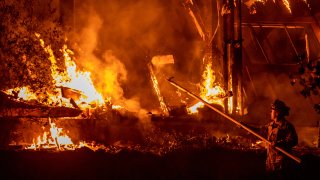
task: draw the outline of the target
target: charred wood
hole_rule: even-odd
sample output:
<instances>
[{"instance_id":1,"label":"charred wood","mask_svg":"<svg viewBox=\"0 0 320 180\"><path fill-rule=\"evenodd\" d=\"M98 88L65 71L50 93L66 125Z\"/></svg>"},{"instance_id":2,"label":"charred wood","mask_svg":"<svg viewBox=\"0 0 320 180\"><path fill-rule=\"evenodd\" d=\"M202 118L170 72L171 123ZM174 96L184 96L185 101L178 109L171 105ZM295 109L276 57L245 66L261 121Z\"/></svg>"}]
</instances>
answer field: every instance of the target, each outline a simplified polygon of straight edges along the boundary
<instances>
[{"instance_id":1,"label":"charred wood","mask_svg":"<svg viewBox=\"0 0 320 180\"><path fill-rule=\"evenodd\" d=\"M40 118L47 117L75 117L81 114L82 111L78 109L63 107L49 107L41 106L43 107L27 108L1 108L0 111L0 116L1 118L6 117L36 117Z\"/></svg>"},{"instance_id":2,"label":"charred wood","mask_svg":"<svg viewBox=\"0 0 320 180\"><path fill-rule=\"evenodd\" d=\"M34 103L29 102L25 101L19 101L8 95L3 92L0 91L0 116L1 118L6 117L39 117L37 118L46 117L75 117L81 114L83 110L73 108L65 107L54 107L46 106L36 102Z\"/></svg>"}]
</instances>

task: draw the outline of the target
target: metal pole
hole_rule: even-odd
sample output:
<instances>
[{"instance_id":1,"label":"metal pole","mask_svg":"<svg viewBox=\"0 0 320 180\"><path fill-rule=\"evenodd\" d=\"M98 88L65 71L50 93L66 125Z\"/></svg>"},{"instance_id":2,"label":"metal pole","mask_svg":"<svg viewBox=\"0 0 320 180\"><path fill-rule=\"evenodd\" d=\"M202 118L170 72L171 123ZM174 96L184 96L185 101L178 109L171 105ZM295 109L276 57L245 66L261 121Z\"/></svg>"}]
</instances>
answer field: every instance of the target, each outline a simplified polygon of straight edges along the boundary
<instances>
[{"instance_id":1,"label":"metal pole","mask_svg":"<svg viewBox=\"0 0 320 180\"><path fill-rule=\"evenodd\" d=\"M250 129L244 125L217 109L213 106L198 96L194 94L188 90L179 85L173 81L172 82L172 78L168 78L170 79L167 79L172 85L181 90L185 92L192 97L200 101L205 104L205 105L219 114L235 124L246 130L263 141L269 145L271 145L271 142L270 142L266 139L260 135ZM301 163L301 159L287 152L281 148L275 146L274 148L286 155L292 159L299 163Z\"/></svg>"}]
</instances>

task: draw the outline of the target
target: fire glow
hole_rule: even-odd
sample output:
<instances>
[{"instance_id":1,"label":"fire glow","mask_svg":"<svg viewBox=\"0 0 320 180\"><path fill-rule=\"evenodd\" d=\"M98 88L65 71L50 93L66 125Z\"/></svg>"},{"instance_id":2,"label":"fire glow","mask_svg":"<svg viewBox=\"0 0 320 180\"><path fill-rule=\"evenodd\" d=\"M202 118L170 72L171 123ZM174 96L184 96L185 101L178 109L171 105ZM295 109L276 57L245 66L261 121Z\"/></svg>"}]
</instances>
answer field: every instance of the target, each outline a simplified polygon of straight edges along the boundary
<instances>
[{"instance_id":1,"label":"fire glow","mask_svg":"<svg viewBox=\"0 0 320 180\"><path fill-rule=\"evenodd\" d=\"M69 100L62 97L62 94L58 87L65 87L79 91L81 95L78 99L73 99L79 108L90 108L90 105L99 106L104 104L103 96L96 90L94 86L90 76L90 72L84 71L78 71L76 64L72 59L70 55L74 55L72 51L68 49L65 44L61 50L63 54L65 62L66 70L62 72L58 70L57 62L50 45L46 46L44 42L40 37L40 34L34 34L39 38L40 44L45 51L49 55L49 59L51 63L51 68L50 66L51 73L56 89L54 89L55 95L49 94L47 91L47 95L49 96L48 104L54 103L59 104L63 106L72 107L70 103L68 102ZM37 99L39 98L26 87L21 87L12 89L6 91L7 94L13 95L13 91L18 92L18 97L22 99L27 101L33 99Z\"/></svg>"},{"instance_id":2,"label":"fire glow","mask_svg":"<svg viewBox=\"0 0 320 180\"><path fill-rule=\"evenodd\" d=\"M73 52L68 49L66 45L60 50L63 54L66 69L62 71L58 68L56 59L50 45L46 46L44 40L40 38L40 34L35 33L36 37L39 38L40 45L49 56L48 59L51 63L50 70L54 85L53 94L46 92L47 100L43 105L55 105L69 107L75 106L71 101L70 97L65 97L64 91L70 91L67 93L75 93L72 98L78 108L82 109L93 108L105 105L104 99L100 93L98 93L94 86L90 76L90 72L77 70L76 64L72 59ZM79 144L75 145L71 139L64 130L56 125L49 117L49 121L50 129L43 127L44 132L40 135L33 139L32 144L25 149L46 149L69 150L74 150L77 148L86 147L95 150L98 146L93 143L89 144L85 142L80 142ZM27 87L18 87L4 91L9 95L13 96L19 100L29 101L34 100L38 101L45 97L42 95L38 95L33 92L30 87L26 86ZM119 109L121 106L112 105L112 108Z\"/></svg>"},{"instance_id":3,"label":"fire glow","mask_svg":"<svg viewBox=\"0 0 320 180\"><path fill-rule=\"evenodd\" d=\"M71 59L70 54L72 55L74 53L68 49L66 45L63 46L62 51L64 56L66 71L60 73L56 64L56 61L50 46L45 47L44 43L42 39L40 39L41 45L50 56L49 59L51 62L51 70L55 85L58 87L62 86L81 91L82 95L79 100L75 100L78 106L85 108L91 103L94 102L98 105L103 105L103 98L101 94L97 92L94 86L90 76L90 72L77 71L76 63ZM80 102L85 102L86 106L85 106ZM39 37L41 35L36 35Z\"/></svg>"},{"instance_id":4,"label":"fire glow","mask_svg":"<svg viewBox=\"0 0 320 180\"><path fill-rule=\"evenodd\" d=\"M51 119L49 118L50 129L49 132L45 131L42 136L40 135L35 139L33 139L33 142L31 146L25 148L28 149L48 149L55 148L59 150L66 150L75 149L76 147L73 143L71 139L62 129L63 128L58 128L55 123L51 122Z\"/></svg>"},{"instance_id":5,"label":"fire glow","mask_svg":"<svg viewBox=\"0 0 320 180\"><path fill-rule=\"evenodd\" d=\"M223 102L225 95L226 94L222 87L217 83L215 82L216 78L215 79L214 73L212 69L212 64L210 63L208 63L204 72L203 73L202 78L203 76L203 81L200 88L200 97L207 102L211 104L216 104L221 106L224 107ZM204 104L202 102L198 102L198 103L188 108L189 113L193 114L198 112L198 108L200 108L204 107Z\"/></svg>"},{"instance_id":6,"label":"fire glow","mask_svg":"<svg viewBox=\"0 0 320 180\"><path fill-rule=\"evenodd\" d=\"M37 96L33 93L30 91L29 87L24 87L20 88L16 88L10 89L6 91L7 94L12 95L14 96L14 92L18 92L17 97L22 99L24 100L28 100L37 99Z\"/></svg>"},{"instance_id":7,"label":"fire glow","mask_svg":"<svg viewBox=\"0 0 320 180\"><path fill-rule=\"evenodd\" d=\"M148 67L150 72L151 78L153 85L153 87L159 100L161 109L164 115L168 116L169 114L168 108L167 107L165 103L162 95L161 95L158 82L151 65L149 63Z\"/></svg>"},{"instance_id":8,"label":"fire glow","mask_svg":"<svg viewBox=\"0 0 320 180\"><path fill-rule=\"evenodd\" d=\"M78 144L74 144L70 137L67 134L67 132L63 131L63 128L59 128L54 122L53 123L49 117L48 120L50 125L50 129L46 131L44 131L42 135L40 135L36 138L37 139L33 138L33 143L29 146L25 147L25 149L30 150L38 150L47 149L61 151L70 150L74 150L85 147L90 149L93 151L102 150L106 150L106 146L99 144L97 144L94 142L89 143L84 141L80 141ZM45 129L44 126L43 129Z\"/></svg>"}]
</instances>

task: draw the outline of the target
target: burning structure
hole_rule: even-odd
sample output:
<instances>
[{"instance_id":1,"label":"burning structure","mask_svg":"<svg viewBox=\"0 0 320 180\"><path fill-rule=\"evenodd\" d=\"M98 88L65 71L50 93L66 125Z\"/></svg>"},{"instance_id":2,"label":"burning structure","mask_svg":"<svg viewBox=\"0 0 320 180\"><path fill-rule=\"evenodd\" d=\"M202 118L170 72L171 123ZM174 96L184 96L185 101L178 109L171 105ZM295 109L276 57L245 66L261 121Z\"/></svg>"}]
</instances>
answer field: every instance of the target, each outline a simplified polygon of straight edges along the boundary
<instances>
[{"instance_id":1,"label":"burning structure","mask_svg":"<svg viewBox=\"0 0 320 180\"><path fill-rule=\"evenodd\" d=\"M162 155L171 152L178 152L195 147L206 149L219 146L250 151L263 150L258 144L255 139L233 124L226 121L225 115L237 120L236 125L242 125L240 121L258 126L266 123L269 119L267 114L272 100L277 97L286 100L292 107L293 114L289 117L297 127L300 146L318 153L319 139L319 127L318 114L311 108L317 99L316 88L310 88L316 96L305 100L299 93L298 86L290 86L290 76L292 82L307 74L300 73L303 65L319 62L320 37L319 20L319 2L311 0L284 0L280 1L268 0L172 0L168 1L152 0L106 2L102 1L52 0L35 0L19 3L13 0L5 0L0 3L2 21L1 26L1 57L0 100L0 145L3 149L42 152L80 151L86 149L115 153L126 150ZM204 101L202 102L192 98L182 90L171 85L172 81L172 78ZM221 113L212 112L206 105L212 107ZM313 78L317 79L318 75L315 71ZM313 71L312 67L307 66L308 70Z\"/></svg>"}]
</instances>

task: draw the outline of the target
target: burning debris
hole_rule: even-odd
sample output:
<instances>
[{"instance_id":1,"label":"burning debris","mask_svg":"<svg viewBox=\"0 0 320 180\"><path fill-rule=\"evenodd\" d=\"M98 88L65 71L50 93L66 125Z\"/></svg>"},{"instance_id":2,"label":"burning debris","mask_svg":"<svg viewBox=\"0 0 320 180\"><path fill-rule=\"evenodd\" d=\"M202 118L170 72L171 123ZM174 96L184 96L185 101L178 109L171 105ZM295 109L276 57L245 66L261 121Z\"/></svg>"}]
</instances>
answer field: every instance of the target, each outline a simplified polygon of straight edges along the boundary
<instances>
[{"instance_id":1,"label":"burning debris","mask_svg":"<svg viewBox=\"0 0 320 180\"><path fill-rule=\"evenodd\" d=\"M47 149L68 150L72 150L86 146L94 149L96 147L101 145L89 145L85 142L81 141L77 145L73 143L70 137L66 134L64 130L51 121L50 117L59 117L64 118L69 117L73 117L77 119L82 118L88 118L92 117L92 112L97 111L98 113L99 107L104 107L108 111L112 111L112 109L122 110L123 106L111 104L110 98L104 99L100 93L98 93L94 86L90 76L90 72L78 71L75 63L72 59L73 53L65 44L61 50L60 50L63 54L65 65L65 71L58 67L56 58L50 45L45 45L44 40L40 38L40 34L36 33L35 35L39 40L40 44L44 51L48 54L48 58L51 63L50 69L51 73L52 81L55 87L51 92L44 92L41 94L34 93L28 86L22 87L18 87L4 91L1 97L4 102L3 105L10 106L10 108L1 108L0 117L33 117L40 118L45 117L49 118L48 125L51 127L42 127L44 131L43 134L34 139L31 146L25 147L28 149Z\"/></svg>"},{"instance_id":2,"label":"burning debris","mask_svg":"<svg viewBox=\"0 0 320 180\"><path fill-rule=\"evenodd\" d=\"M33 139L33 144L30 146L25 148L28 149L48 149L55 148L60 150L63 149L73 149L75 148L73 143L69 137L63 132L62 128L58 128L55 123L51 122L51 119L49 118L50 131L48 132L44 132L42 137L40 136L39 136L35 139L37 140Z\"/></svg>"},{"instance_id":3,"label":"burning debris","mask_svg":"<svg viewBox=\"0 0 320 180\"><path fill-rule=\"evenodd\" d=\"M22 99L26 101L35 100L40 102L45 105L54 106L75 107L88 108L91 106L98 106L104 104L103 97L97 91L94 87L93 83L90 76L90 73L88 72L77 71L75 62L70 58L70 53L72 56L73 52L67 48L66 44L61 50L64 54L66 71L61 71L58 67L56 63L56 59L50 46L46 46L43 40L39 39L41 45L48 54L51 64L50 68L53 81L54 86L55 84L56 89L52 89L54 94L47 92L40 96L35 94L27 87L18 87L4 91L9 95L15 96L17 98ZM77 94L77 97L72 97L69 99L65 98L71 94ZM77 93L67 93L71 91L77 91ZM40 38L40 34L36 34L37 37Z\"/></svg>"},{"instance_id":4,"label":"burning debris","mask_svg":"<svg viewBox=\"0 0 320 180\"><path fill-rule=\"evenodd\" d=\"M202 76L203 77L203 81L201 85L200 86L200 97L204 99L206 101L211 104L216 104L224 108L224 99L232 96L232 92L228 92L226 93L224 89L216 82L213 70L212 69L212 64L208 62ZM202 102L198 102L198 103L187 109L191 113L197 113L197 109L200 108L204 107L204 105Z\"/></svg>"},{"instance_id":5,"label":"burning debris","mask_svg":"<svg viewBox=\"0 0 320 180\"><path fill-rule=\"evenodd\" d=\"M153 87L159 100L161 109L164 115L167 116L169 115L169 111L164 101L163 97L160 92L158 81L154 73L153 68L151 64L148 65L148 66L151 78L153 85Z\"/></svg>"}]
</instances>

